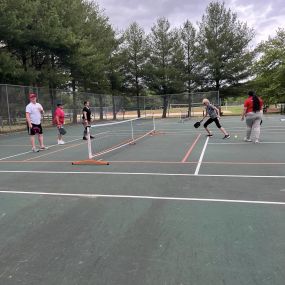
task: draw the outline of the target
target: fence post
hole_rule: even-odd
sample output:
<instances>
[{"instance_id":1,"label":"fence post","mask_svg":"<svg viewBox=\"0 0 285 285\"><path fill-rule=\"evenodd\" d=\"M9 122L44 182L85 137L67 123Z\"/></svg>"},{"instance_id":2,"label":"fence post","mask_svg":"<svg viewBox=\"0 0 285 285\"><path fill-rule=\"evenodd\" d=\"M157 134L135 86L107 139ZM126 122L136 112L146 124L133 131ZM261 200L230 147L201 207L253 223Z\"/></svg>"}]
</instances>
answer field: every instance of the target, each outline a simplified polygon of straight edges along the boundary
<instances>
[{"instance_id":1,"label":"fence post","mask_svg":"<svg viewBox=\"0 0 285 285\"><path fill-rule=\"evenodd\" d=\"M7 108L8 117L9 127L11 131L11 119L10 114L9 101L8 90L8 86L6 83L6 94Z\"/></svg>"}]
</instances>

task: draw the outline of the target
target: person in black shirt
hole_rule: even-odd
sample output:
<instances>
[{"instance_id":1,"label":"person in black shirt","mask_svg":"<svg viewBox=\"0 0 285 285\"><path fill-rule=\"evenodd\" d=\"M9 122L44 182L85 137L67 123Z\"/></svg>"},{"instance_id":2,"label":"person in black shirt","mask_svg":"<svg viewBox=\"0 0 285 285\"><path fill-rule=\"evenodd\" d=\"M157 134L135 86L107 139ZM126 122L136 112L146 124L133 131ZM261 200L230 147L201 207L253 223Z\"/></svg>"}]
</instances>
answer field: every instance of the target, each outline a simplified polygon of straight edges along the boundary
<instances>
[{"instance_id":1,"label":"person in black shirt","mask_svg":"<svg viewBox=\"0 0 285 285\"><path fill-rule=\"evenodd\" d=\"M82 118L83 122L82 123L84 127L83 138L83 140L87 140L87 126L91 124L91 114L90 105L89 101L84 101L84 107L82 111ZM91 140L94 137L90 135Z\"/></svg>"}]
</instances>

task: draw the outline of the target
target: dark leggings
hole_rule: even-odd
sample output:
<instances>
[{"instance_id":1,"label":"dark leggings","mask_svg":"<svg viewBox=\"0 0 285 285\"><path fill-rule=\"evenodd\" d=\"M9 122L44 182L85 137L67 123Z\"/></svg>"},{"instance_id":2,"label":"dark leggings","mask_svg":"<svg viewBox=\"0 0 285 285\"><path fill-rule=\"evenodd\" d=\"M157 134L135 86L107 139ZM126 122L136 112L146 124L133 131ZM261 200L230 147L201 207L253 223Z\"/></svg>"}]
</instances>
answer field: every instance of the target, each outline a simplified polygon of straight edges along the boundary
<instances>
[{"instance_id":1,"label":"dark leggings","mask_svg":"<svg viewBox=\"0 0 285 285\"><path fill-rule=\"evenodd\" d=\"M216 125L220 130L221 126L218 118L217 117L213 119L211 118L209 118L204 124L204 128L208 128L206 127L213 122L215 122Z\"/></svg>"}]
</instances>

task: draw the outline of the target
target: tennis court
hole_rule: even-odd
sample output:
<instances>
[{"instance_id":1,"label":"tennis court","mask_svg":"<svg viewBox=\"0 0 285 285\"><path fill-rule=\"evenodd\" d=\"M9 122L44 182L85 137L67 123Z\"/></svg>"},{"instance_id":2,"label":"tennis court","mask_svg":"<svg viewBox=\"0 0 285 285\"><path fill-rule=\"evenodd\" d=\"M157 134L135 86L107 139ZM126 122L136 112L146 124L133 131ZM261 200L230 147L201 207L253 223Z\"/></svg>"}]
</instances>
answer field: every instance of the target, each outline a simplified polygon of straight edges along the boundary
<instances>
[{"instance_id":1,"label":"tennis court","mask_svg":"<svg viewBox=\"0 0 285 285\"><path fill-rule=\"evenodd\" d=\"M213 125L209 126L215 135L211 138L206 137L202 127L195 129L193 118L182 123L177 119L155 119L155 132L149 133L134 144L130 144L111 152L104 152L95 159L107 161L110 165L72 165L72 162L88 159L88 143L82 140L82 126L66 126L65 145L56 145L56 129L44 129L44 139L48 150L32 154L28 136L26 132L0 136L0 284L71 285L99 284L184 285L226 284L235 285L283 285L285 278L284 268L285 260L285 154L285 123L280 115L266 115L263 120L260 144L244 142L245 123L240 121L240 117L223 117L221 122L231 135L230 140L222 140L223 135ZM112 135L104 135L107 141L112 141Z\"/></svg>"}]
</instances>

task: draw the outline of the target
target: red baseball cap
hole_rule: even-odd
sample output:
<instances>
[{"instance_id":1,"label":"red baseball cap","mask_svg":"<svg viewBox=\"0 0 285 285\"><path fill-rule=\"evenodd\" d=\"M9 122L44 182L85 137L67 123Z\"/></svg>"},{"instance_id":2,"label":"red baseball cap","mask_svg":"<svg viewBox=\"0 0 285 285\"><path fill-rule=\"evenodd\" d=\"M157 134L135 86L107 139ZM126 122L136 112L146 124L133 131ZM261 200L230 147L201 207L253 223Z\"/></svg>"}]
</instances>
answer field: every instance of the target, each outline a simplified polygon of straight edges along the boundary
<instances>
[{"instance_id":1,"label":"red baseball cap","mask_svg":"<svg viewBox=\"0 0 285 285\"><path fill-rule=\"evenodd\" d=\"M33 93L30 93L29 96L30 100L32 98L37 98L37 95Z\"/></svg>"}]
</instances>

